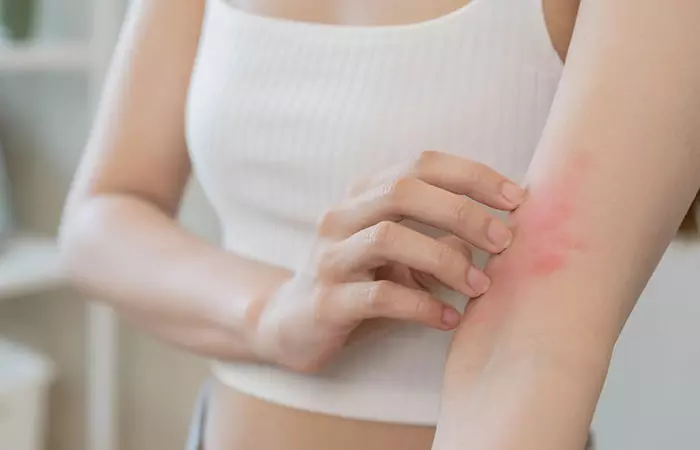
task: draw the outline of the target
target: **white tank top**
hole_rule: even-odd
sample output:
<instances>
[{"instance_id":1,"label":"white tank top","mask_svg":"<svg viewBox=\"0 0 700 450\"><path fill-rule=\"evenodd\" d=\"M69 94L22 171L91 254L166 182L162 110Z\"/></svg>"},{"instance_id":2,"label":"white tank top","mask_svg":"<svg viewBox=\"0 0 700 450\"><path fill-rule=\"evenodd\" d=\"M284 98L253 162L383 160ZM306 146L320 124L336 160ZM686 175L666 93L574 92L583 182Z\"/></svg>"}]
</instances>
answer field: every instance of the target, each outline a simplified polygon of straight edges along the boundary
<instances>
[{"instance_id":1,"label":"white tank top","mask_svg":"<svg viewBox=\"0 0 700 450\"><path fill-rule=\"evenodd\" d=\"M195 172L221 220L225 248L242 256L292 269L308 255L314 238L316 221L325 210L343 199L349 184L364 174L413 159L423 150L436 149L479 161L518 181L523 178L545 123L563 66L550 43L540 0L475 0L451 14L414 24L370 27L315 24L258 16L234 8L222 0L209 0L190 92L187 114L187 137ZM451 334L412 325L402 325L346 348L332 364L317 375L299 375L275 367L246 363L214 362L214 372L223 382L247 394L289 407L351 418L434 426L437 420L444 363ZM443 298L462 308L466 299L448 294Z\"/></svg>"}]
</instances>

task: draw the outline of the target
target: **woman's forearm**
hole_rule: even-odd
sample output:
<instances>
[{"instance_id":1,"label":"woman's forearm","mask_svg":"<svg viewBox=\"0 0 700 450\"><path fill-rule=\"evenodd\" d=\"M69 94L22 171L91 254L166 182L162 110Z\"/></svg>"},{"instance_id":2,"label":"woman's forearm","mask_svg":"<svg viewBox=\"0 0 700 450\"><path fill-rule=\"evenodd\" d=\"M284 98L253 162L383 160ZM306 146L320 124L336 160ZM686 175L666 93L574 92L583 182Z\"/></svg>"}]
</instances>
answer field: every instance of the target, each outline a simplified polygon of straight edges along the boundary
<instances>
[{"instance_id":1,"label":"woman's forearm","mask_svg":"<svg viewBox=\"0 0 700 450\"><path fill-rule=\"evenodd\" d=\"M570 370L577 364L567 364L544 355L529 354L494 357L485 368L475 374L472 383L464 385L462 377L451 376L447 378L445 388L451 393L443 399L442 418L433 450L583 450L587 441L589 428L608 365L603 363L589 366L585 371L579 372Z\"/></svg>"},{"instance_id":2,"label":"woman's forearm","mask_svg":"<svg viewBox=\"0 0 700 450\"><path fill-rule=\"evenodd\" d=\"M585 445L591 420L606 374L617 332L602 320L596 321L592 310L599 299L590 300L590 292L579 290L580 294L569 295L565 301L551 295L552 287L542 283L541 288L524 289L519 295L497 288L479 300L468 310L464 324L455 335L446 371L441 420L434 450L551 450L582 450ZM577 307L588 302L592 307Z\"/></svg>"},{"instance_id":3,"label":"woman's forearm","mask_svg":"<svg viewBox=\"0 0 700 450\"><path fill-rule=\"evenodd\" d=\"M72 205L63 225L60 238L63 255L69 272L77 285L101 301L107 302L147 331L171 343L206 356L225 359L255 358L248 346L250 319L266 296L290 276L288 271L241 258L210 245L184 230L172 219L154 206L136 197L127 195L97 195Z\"/></svg>"},{"instance_id":4,"label":"woman's forearm","mask_svg":"<svg viewBox=\"0 0 700 450\"><path fill-rule=\"evenodd\" d=\"M602 281L589 253L571 249L564 255L550 243L542 243L538 237L527 235L527 216L535 217L540 214L538 197L551 198L551 194L534 187L531 198L520 212L522 229L511 248L490 262L487 270L493 281L492 290L469 304L461 325L454 337L446 369L442 414L434 450L580 450L584 448L592 416L604 381L613 347L628 312L632 304L643 284L641 276L621 289L600 289L610 285ZM555 242L559 233L553 227L544 231ZM532 243L543 245L535 250Z\"/></svg>"}]
</instances>

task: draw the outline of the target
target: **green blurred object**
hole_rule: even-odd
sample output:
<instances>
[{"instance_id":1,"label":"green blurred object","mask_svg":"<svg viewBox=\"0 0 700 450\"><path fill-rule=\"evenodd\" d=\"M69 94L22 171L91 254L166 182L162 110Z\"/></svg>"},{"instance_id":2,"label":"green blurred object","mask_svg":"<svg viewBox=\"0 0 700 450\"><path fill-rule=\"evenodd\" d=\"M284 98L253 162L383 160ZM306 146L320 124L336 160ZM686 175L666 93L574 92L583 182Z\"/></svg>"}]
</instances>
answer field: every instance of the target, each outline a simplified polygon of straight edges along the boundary
<instances>
[{"instance_id":1,"label":"green blurred object","mask_svg":"<svg viewBox=\"0 0 700 450\"><path fill-rule=\"evenodd\" d=\"M35 10L35 0L0 0L0 26L5 37L15 41L22 41L31 37L33 29L33 25Z\"/></svg>"},{"instance_id":2,"label":"green blurred object","mask_svg":"<svg viewBox=\"0 0 700 450\"><path fill-rule=\"evenodd\" d=\"M2 253L3 248L9 239L13 231L13 221L12 210L10 202L10 191L9 180L4 161L2 146L0 144L0 253Z\"/></svg>"}]
</instances>

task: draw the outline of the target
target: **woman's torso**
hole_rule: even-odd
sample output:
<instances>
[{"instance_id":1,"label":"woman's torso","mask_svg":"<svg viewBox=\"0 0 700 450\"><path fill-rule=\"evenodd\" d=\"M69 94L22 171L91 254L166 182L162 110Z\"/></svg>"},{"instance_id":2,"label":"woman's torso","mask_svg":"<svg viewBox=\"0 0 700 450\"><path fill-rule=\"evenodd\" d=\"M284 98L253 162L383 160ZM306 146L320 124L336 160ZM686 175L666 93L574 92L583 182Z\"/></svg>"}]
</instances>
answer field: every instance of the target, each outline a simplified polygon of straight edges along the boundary
<instances>
[{"instance_id":1,"label":"woman's torso","mask_svg":"<svg viewBox=\"0 0 700 450\"><path fill-rule=\"evenodd\" d=\"M225 247L238 254L292 269L309 254L317 218L343 196L349 184L362 175L413 158L425 149L437 149L480 161L513 178L522 180L544 125L562 66L549 38L548 25L556 47L565 49L573 22L575 5L547 7L555 0L545 0L547 25L540 0L474 0L465 6L463 0L383 2L285 0L245 1L209 0L188 106L188 140L195 171L222 221ZM333 364L316 376L292 374L276 368L247 364L214 364L220 383L213 409L212 427L219 443L213 450L273 448L308 450L308 435L316 436L315 448L346 450L331 436L354 436L349 448L394 448L407 438L417 450L429 447L438 408L443 364L451 335L410 325L400 325L349 347ZM251 427L217 426L221 418L232 423L252 423L279 414L279 425ZM449 294L444 299L462 307L464 299Z\"/></svg>"}]
</instances>

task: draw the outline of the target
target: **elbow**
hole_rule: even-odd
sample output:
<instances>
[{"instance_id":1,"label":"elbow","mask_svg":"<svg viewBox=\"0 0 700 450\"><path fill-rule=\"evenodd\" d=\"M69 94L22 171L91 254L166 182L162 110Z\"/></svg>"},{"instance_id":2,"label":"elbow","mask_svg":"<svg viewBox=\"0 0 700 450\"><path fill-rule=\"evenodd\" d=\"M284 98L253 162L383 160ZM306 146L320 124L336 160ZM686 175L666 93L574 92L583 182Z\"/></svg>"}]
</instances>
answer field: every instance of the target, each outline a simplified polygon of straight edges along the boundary
<instances>
[{"instance_id":1,"label":"elbow","mask_svg":"<svg viewBox=\"0 0 700 450\"><path fill-rule=\"evenodd\" d=\"M72 285L82 291L92 291L96 288L95 284L98 279L99 264L96 264L99 259L102 229L106 219L105 212L99 205L99 199L86 198L69 204L64 212L58 234L58 246L62 268Z\"/></svg>"}]
</instances>

